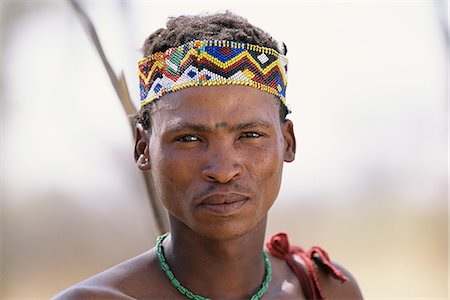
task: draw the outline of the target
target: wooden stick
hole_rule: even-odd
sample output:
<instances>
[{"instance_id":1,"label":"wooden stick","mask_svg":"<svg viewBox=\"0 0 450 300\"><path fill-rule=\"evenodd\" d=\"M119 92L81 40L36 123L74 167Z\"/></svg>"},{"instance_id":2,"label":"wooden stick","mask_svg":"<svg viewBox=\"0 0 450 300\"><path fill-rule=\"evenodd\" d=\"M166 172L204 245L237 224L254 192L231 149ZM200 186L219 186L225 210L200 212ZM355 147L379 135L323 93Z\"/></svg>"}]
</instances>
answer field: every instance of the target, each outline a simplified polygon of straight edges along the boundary
<instances>
[{"instance_id":1,"label":"wooden stick","mask_svg":"<svg viewBox=\"0 0 450 300\"><path fill-rule=\"evenodd\" d=\"M134 136L134 125L135 127L134 117L137 113L130 96L125 77L123 72L120 72L119 79L116 75L105 54L92 21L76 0L69 0L73 7L80 17L82 22L94 44L106 70L109 76L111 82L117 94L125 113L128 117L132 133ZM158 199L154 186L153 178L150 172L141 172L145 185L150 204L158 231L159 234L169 231L169 227L166 210Z\"/></svg>"}]
</instances>

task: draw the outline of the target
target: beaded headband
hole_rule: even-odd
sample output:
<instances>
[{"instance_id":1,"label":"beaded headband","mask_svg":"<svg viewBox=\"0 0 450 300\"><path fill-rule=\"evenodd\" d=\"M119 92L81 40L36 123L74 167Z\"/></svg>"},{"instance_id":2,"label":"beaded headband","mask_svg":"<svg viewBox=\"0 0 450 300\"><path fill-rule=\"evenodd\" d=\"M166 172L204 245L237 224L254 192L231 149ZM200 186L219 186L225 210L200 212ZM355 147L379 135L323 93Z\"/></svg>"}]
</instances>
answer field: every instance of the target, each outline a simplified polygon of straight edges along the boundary
<instances>
[{"instance_id":1,"label":"beaded headband","mask_svg":"<svg viewBox=\"0 0 450 300\"><path fill-rule=\"evenodd\" d=\"M141 106L148 104L168 93L195 86L228 85L244 85L254 87L276 96L286 106L285 96L287 81L287 57L270 48L246 43L234 42L223 40L195 40L180 46L168 49L164 52L157 52L138 61L140 85Z\"/></svg>"}]
</instances>

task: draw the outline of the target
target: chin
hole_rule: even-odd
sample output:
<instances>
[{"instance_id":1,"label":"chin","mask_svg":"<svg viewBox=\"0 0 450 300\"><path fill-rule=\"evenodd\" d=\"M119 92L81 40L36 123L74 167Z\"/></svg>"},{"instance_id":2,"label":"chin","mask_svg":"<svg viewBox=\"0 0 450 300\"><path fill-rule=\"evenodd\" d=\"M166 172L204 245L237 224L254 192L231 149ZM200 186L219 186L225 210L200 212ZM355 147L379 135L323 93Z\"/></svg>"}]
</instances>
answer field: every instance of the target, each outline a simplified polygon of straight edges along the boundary
<instances>
[{"instance_id":1,"label":"chin","mask_svg":"<svg viewBox=\"0 0 450 300\"><path fill-rule=\"evenodd\" d=\"M260 229L264 231L266 222L266 218L258 219L254 216L249 220L216 220L205 225L196 226L191 229L198 234L206 238L213 240L230 240L239 238L246 235L250 232Z\"/></svg>"}]
</instances>

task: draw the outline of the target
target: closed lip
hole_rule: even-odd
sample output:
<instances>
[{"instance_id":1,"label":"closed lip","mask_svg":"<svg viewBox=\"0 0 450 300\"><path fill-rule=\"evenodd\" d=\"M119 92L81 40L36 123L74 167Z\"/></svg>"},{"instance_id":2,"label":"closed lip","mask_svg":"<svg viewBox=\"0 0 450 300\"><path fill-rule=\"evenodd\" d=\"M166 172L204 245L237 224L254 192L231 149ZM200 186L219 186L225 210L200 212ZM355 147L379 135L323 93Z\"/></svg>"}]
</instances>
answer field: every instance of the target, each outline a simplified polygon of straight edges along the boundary
<instances>
[{"instance_id":1,"label":"closed lip","mask_svg":"<svg viewBox=\"0 0 450 300\"><path fill-rule=\"evenodd\" d=\"M248 197L249 196L238 193L230 192L232 193L216 193L207 195L201 199L199 205L212 205L229 204L231 203L243 201L248 199Z\"/></svg>"},{"instance_id":2,"label":"closed lip","mask_svg":"<svg viewBox=\"0 0 450 300\"><path fill-rule=\"evenodd\" d=\"M197 207L210 214L223 217L230 216L236 213L246 204L249 197L245 195L233 193L219 194L215 194L209 195L203 198Z\"/></svg>"}]
</instances>

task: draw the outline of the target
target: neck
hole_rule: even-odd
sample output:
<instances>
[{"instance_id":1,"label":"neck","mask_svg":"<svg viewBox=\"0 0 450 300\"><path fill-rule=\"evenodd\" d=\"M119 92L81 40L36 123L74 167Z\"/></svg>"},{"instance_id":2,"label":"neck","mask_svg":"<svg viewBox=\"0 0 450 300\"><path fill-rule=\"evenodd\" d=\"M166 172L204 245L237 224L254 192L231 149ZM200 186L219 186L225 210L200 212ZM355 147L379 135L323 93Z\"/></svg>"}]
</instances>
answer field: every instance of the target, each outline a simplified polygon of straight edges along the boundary
<instances>
[{"instance_id":1,"label":"neck","mask_svg":"<svg viewBox=\"0 0 450 300\"><path fill-rule=\"evenodd\" d=\"M263 247L266 223L266 217L252 230L241 236L229 239L214 239L201 236L194 232L175 218L170 216L172 232L170 237L164 243L164 247L167 261L175 276L184 286L196 294L209 298L232 299L242 299L249 298L259 289L264 278L265 270L262 251Z\"/></svg>"}]
</instances>

